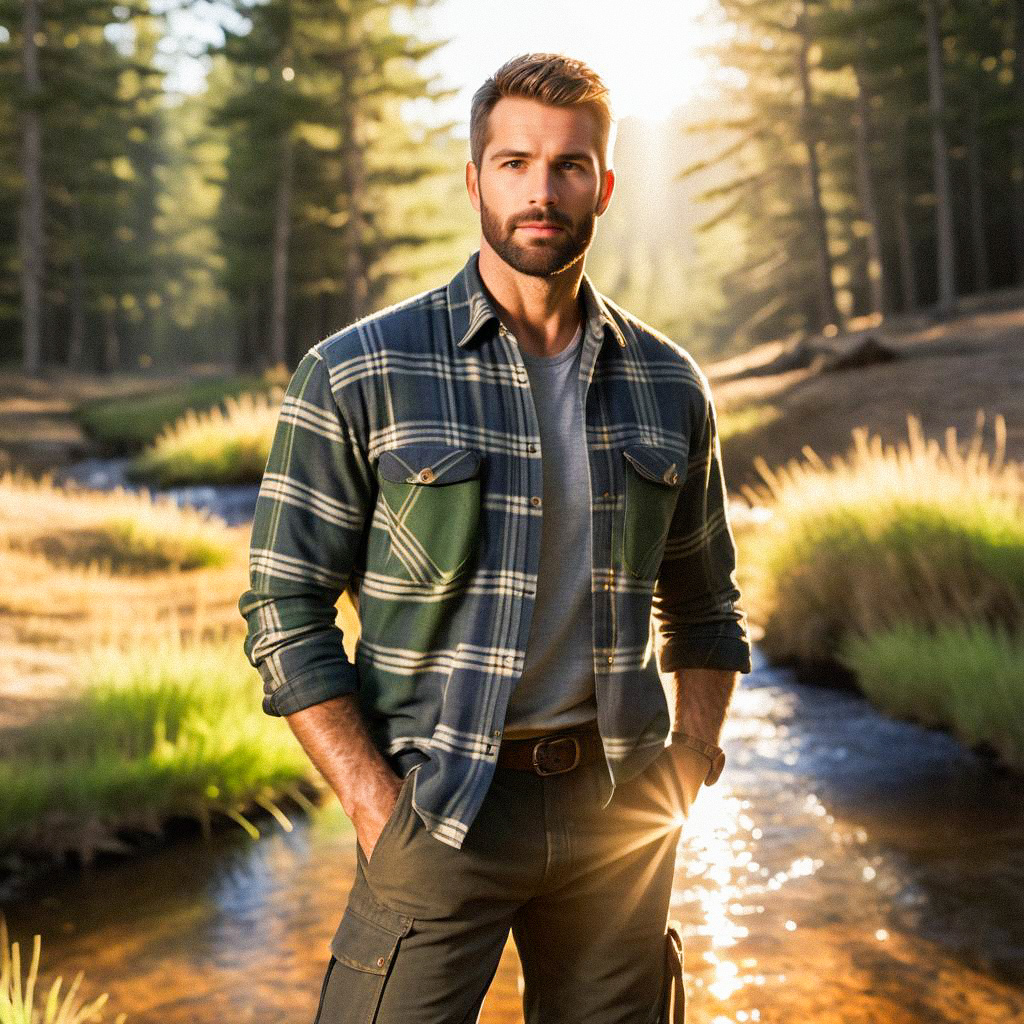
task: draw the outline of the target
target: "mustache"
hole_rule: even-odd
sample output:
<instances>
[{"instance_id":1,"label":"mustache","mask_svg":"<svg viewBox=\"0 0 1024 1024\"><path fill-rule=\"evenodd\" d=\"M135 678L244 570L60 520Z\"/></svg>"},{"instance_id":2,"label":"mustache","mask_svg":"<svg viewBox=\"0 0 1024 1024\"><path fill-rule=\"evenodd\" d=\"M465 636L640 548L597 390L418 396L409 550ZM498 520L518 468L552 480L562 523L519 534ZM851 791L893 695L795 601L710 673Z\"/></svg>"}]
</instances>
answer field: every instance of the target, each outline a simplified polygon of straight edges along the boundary
<instances>
[{"instance_id":1,"label":"mustache","mask_svg":"<svg viewBox=\"0 0 1024 1024\"><path fill-rule=\"evenodd\" d=\"M548 213L541 215L532 212L519 215L514 218L511 223L513 227L526 223L537 224L545 224L567 228L572 227L572 222L570 218L564 214L556 211L549 211Z\"/></svg>"}]
</instances>

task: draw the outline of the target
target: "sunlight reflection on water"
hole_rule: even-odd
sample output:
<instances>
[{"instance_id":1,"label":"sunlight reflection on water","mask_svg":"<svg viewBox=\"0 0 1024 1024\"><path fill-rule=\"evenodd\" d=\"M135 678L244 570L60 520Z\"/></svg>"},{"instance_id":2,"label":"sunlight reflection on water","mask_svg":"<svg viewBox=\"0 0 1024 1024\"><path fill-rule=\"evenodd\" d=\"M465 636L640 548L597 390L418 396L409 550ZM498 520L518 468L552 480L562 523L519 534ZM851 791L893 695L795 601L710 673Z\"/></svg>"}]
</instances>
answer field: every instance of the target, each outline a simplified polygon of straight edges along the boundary
<instances>
[{"instance_id":1,"label":"sunlight reflection on water","mask_svg":"<svg viewBox=\"0 0 1024 1024\"><path fill-rule=\"evenodd\" d=\"M946 737L884 719L852 695L795 686L783 673L761 670L741 681L723 737L728 762L719 783L703 789L686 823L679 849L671 912L683 925L688 1011L696 1021L835 1024L873 1020L1024 1024L1024 815L1016 788ZM298 819L291 834L270 826L257 844L238 834L220 834L208 845L190 841L144 858L56 878L3 907L15 938L30 947L32 931L42 932L44 973L86 971L89 995L109 990L112 1010L128 1012L130 1024L279 1024L312 1020L332 934L343 909L355 864L352 834L336 801L331 801L310 821ZM519 1024L522 982L514 946L509 945L485 1005L482 1024Z\"/></svg>"}]
</instances>

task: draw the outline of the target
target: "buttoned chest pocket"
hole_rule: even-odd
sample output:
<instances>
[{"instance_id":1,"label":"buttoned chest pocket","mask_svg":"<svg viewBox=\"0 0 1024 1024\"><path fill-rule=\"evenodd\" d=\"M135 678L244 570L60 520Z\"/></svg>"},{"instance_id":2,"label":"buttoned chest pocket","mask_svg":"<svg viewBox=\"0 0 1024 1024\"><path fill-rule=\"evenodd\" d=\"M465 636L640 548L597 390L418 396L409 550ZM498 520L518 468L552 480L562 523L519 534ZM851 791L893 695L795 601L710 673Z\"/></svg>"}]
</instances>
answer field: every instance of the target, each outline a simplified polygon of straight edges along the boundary
<instances>
[{"instance_id":1,"label":"buttoned chest pocket","mask_svg":"<svg viewBox=\"0 0 1024 1024\"><path fill-rule=\"evenodd\" d=\"M673 451L649 445L633 445L623 450L625 465L624 515L621 554L624 570L636 578L651 579L655 577L663 556L666 542L685 474L686 462Z\"/></svg>"},{"instance_id":2,"label":"buttoned chest pocket","mask_svg":"<svg viewBox=\"0 0 1024 1024\"><path fill-rule=\"evenodd\" d=\"M384 571L399 578L422 584L450 582L467 569L477 548L481 505L481 456L472 449L436 444L415 444L383 452L378 463L380 497L377 508L389 542Z\"/></svg>"}]
</instances>

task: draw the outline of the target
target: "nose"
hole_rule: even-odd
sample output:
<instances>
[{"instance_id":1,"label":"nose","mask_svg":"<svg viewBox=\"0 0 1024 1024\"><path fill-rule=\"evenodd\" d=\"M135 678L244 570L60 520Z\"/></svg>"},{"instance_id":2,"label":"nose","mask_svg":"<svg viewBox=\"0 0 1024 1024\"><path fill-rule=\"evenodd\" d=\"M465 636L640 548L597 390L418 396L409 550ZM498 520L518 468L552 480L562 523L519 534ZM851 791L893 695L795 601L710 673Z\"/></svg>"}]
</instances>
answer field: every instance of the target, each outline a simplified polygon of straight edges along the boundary
<instances>
[{"instance_id":1,"label":"nose","mask_svg":"<svg viewBox=\"0 0 1024 1024\"><path fill-rule=\"evenodd\" d=\"M532 169L530 184L530 204L545 207L553 205L557 202L557 194L555 186L555 176L545 162L537 161Z\"/></svg>"}]
</instances>

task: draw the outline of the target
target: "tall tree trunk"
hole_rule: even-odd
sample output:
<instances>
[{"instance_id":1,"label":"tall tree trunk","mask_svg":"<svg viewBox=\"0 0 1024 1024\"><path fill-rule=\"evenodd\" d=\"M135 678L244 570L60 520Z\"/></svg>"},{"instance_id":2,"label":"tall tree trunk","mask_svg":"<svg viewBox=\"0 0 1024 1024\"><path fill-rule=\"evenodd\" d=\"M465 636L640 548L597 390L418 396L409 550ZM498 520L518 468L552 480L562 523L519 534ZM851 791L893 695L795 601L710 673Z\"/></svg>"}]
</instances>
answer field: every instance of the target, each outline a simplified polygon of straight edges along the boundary
<instances>
[{"instance_id":1,"label":"tall tree trunk","mask_svg":"<svg viewBox=\"0 0 1024 1024\"><path fill-rule=\"evenodd\" d=\"M324 339L332 333L332 326L330 316L333 303L331 293L324 289L316 298L313 307L316 311L317 323L317 338Z\"/></svg>"},{"instance_id":2,"label":"tall tree trunk","mask_svg":"<svg viewBox=\"0 0 1024 1024\"><path fill-rule=\"evenodd\" d=\"M235 370L246 371L258 366L263 362L262 351L262 340L259 334L258 298L256 285L250 285L244 295L237 297L235 303L236 307L238 328L236 336L235 355Z\"/></svg>"},{"instance_id":3,"label":"tall tree trunk","mask_svg":"<svg viewBox=\"0 0 1024 1024\"><path fill-rule=\"evenodd\" d=\"M905 112L901 112L892 120L895 160L893 167L894 183L894 213L900 274L902 308L903 312L912 312L918 307L918 294L916 266L910 217L910 206L908 160L908 118Z\"/></svg>"},{"instance_id":4,"label":"tall tree trunk","mask_svg":"<svg viewBox=\"0 0 1024 1024\"><path fill-rule=\"evenodd\" d=\"M821 322L821 330L831 325L841 328L842 322L838 308L832 274L832 259L828 247L827 218L822 199L820 166L817 154L816 128L813 123L813 107L808 56L811 43L809 28L807 24L807 0L802 0L797 28L800 38L798 50L798 68L801 91L801 136L807 155L807 171L811 205L810 212L818 265L818 287Z\"/></svg>"},{"instance_id":5,"label":"tall tree trunk","mask_svg":"<svg viewBox=\"0 0 1024 1024\"><path fill-rule=\"evenodd\" d=\"M968 175L970 200L972 253L974 265L974 283L977 291L987 291L990 286L990 276L988 260L984 192L984 175L982 161L980 137L981 125L980 105L977 89L972 88L969 97L968 149Z\"/></svg>"},{"instance_id":6,"label":"tall tree trunk","mask_svg":"<svg viewBox=\"0 0 1024 1024\"><path fill-rule=\"evenodd\" d=\"M292 223L292 203L295 155L293 133L287 129L282 142L275 207L273 235L271 305L270 326L270 352L272 363L275 367L286 366L288 361L287 344L287 307L289 248Z\"/></svg>"},{"instance_id":7,"label":"tall tree trunk","mask_svg":"<svg viewBox=\"0 0 1024 1024\"><path fill-rule=\"evenodd\" d=\"M861 210L869 226L866 241L868 256L868 277L871 300L871 312L881 321L889 311L885 282L886 278L881 233L881 225L872 177L870 146L871 141L869 96L862 67L855 61L854 68L856 82L855 143L857 185ZM865 46L863 30L859 30L859 47L863 50Z\"/></svg>"},{"instance_id":8,"label":"tall tree trunk","mask_svg":"<svg viewBox=\"0 0 1024 1024\"><path fill-rule=\"evenodd\" d=\"M945 315L953 311L956 305L955 254L953 231L952 201L949 180L948 147L945 128L946 111L943 78L943 53L938 4L938 0L924 0L928 75L929 111L931 130L934 188L936 204L935 215L938 302L936 312Z\"/></svg>"},{"instance_id":9,"label":"tall tree trunk","mask_svg":"<svg viewBox=\"0 0 1024 1024\"><path fill-rule=\"evenodd\" d=\"M67 365L73 369L79 369L83 366L86 328L86 295L84 266L82 257L83 221L81 206L76 196L72 201L71 213L74 232L71 250L71 281L69 345L67 355Z\"/></svg>"},{"instance_id":10,"label":"tall tree trunk","mask_svg":"<svg viewBox=\"0 0 1024 1024\"><path fill-rule=\"evenodd\" d=\"M120 339L117 331L116 312L116 304L112 302L104 302L103 309L103 349L102 368L105 373L112 373L119 369L121 360Z\"/></svg>"},{"instance_id":11,"label":"tall tree trunk","mask_svg":"<svg viewBox=\"0 0 1024 1024\"><path fill-rule=\"evenodd\" d=\"M1010 130L1012 149L1011 216L1012 235L1015 255L1016 282L1024 286L1024 0L1015 0L1012 4L1013 41L1014 59L1013 90L1017 114Z\"/></svg>"},{"instance_id":12,"label":"tall tree trunk","mask_svg":"<svg viewBox=\"0 0 1024 1024\"><path fill-rule=\"evenodd\" d=\"M345 266L342 285L342 306L347 324L367 314L369 286L364 246L365 242L364 219L366 181L357 98L353 86L359 78L358 68L359 48L350 42L346 50L342 73L342 94L340 108L342 188L348 203L348 217L344 234Z\"/></svg>"},{"instance_id":13,"label":"tall tree trunk","mask_svg":"<svg viewBox=\"0 0 1024 1024\"><path fill-rule=\"evenodd\" d=\"M37 37L41 31L40 0L24 0L22 24L23 50L23 77L27 103L22 113L21 163L24 186L19 222L23 351L23 369L28 375L37 376L42 366L41 321L45 239L44 230L41 115L38 104L42 91L38 54Z\"/></svg>"}]
</instances>

